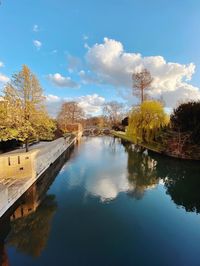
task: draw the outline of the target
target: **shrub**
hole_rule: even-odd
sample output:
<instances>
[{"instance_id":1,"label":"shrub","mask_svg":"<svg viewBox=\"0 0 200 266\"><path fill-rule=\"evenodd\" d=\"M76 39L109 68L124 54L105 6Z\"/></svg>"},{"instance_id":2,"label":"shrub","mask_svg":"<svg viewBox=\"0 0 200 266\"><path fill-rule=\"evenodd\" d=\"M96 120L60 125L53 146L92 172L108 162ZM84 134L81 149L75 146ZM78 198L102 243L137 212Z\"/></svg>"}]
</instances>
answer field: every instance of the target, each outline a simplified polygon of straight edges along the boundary
<instances>
[{"instance_id":1,"label":"shrub","mask_svg":"<svg viewBox=\"0 0 200 266\"><path fill-rule=\"evenodd\" d=\"M191 142L200 144L200 101L194 102L196 101L189 101L191 102L181 104L176 108L174 109L173 113L170 118L171 124L172 129L179 132L189 132L191 137Z\"/></svg>"}]
</instances>

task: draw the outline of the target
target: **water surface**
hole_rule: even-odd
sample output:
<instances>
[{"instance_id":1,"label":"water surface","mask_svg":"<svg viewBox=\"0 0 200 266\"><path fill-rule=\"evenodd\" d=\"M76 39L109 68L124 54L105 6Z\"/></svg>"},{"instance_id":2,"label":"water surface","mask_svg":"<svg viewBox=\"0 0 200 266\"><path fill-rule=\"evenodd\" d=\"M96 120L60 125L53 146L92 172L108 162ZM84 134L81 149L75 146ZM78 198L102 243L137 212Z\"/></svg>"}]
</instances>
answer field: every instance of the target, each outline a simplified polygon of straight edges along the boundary
<instances>
[{"instance_id":1,"label":"water surface","mask_svg":"<svg viewBox=\"0 0 200 266\"><path fill-rule=\"evenodd\" d=\"M81 144L75 148L70 157L64 154L27 193L13 209L12 213L7 214L1 222L0 229L0 254L1 261L8 262L12 265L71 265L75 266L130 265L200 265L200 218L199 214L200 208L200 168L199 163L181 161L159 156L154 154L148 154L137 151L134 146L111 137L95 137L83 139Z\"/></svg>"}]
</instances>

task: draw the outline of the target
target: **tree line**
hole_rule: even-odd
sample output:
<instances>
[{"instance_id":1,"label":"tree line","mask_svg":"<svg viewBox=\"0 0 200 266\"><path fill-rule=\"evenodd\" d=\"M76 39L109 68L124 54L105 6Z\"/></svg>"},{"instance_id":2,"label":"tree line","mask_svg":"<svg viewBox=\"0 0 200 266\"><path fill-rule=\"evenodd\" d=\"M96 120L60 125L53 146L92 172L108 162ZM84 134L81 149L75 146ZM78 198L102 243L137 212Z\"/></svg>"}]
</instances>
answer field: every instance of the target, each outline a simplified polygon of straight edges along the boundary
<instances>
[{"instance_id":1,"label":"tree line","mask_svg":"<svg viewBox=\"0 0 200 266\"><path fill-rule=\"evenodd\" d=\"M187 158L194 156L191 152L199 153L198 158L200 158L200 150L196 149L200 143L200 101L189 101L181 103L175 108L171 114L166 114L164 107L164 103L162 99L158 99L156 100L149 97L148 93L152 86L153 78L147 69L144 69L139 72L132 74L133 94L139 97L140 101L140 105L134 106L128 116L129 123L125 134L136 143L159 143L165 151L169 151L169 155L173 153L179 155L185 154Z\"/></svg>"},{"instance_id":2,"label":"tree line","mask_svg":"<svg viewBox=\"0 0 200 266\"><path fill-rule=\"evenodd\" d=\"M25 145L27 151L28 151L29 143L36 140L51 140L64 134L67 133L68 129L67 125L76 123L80 123L85 127L89 126L108 127L119 123L125 114L125 108L123 104L112 101L104 104L102 114L96 117L87 115L81 107L78 102L74 101L63 102L56 118L50 117L46 109L44 92L35 74L25 64L18 73L14 74L10 80L3 89L3 93L0 99L0 143L11 140L15 140Z\"/></svg>"},{"instance_id":3,"label":"tree line","mask_svg":"<svg viewBox=\"0 0 200 266\"><path fill-rule=\"evenodd\" d=\"M0 141L16 140L24 144L28 152L29 143L35 140L51 140L68 132L68 124L80 123L85 127L95 126L100 127L107 127L122 130L128 125L126 132L127 135L137 142L149 142L158 138L165 132L171 130L178 133L191 143L200 143L200 102L192 102L184 103L175 108L171 116L165 113L163 100L156 100L149 97L149 92L152 86L154 80L147 68L132 74L133 95L137 96L140 101L140 105L134 105L130 112L125 104L114 101L107 102L103 105L102 114L96 116L88 116L78 102L74 101L63 102L56 118L54 119L50 117L46 109L44 92L35 74L25 65L24 65L20 71L12 76L11 80L6 84L3 90L3 94L0 98Z\"/></svg>"}]
</instances>

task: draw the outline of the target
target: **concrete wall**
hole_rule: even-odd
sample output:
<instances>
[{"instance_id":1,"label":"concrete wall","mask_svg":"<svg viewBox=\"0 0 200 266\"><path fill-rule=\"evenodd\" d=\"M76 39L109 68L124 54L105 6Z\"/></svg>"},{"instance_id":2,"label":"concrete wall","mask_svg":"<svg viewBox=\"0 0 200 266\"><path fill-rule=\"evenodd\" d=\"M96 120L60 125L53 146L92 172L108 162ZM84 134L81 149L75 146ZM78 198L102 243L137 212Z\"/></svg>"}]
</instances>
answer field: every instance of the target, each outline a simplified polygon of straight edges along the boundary
<instances>
[{"instance_id":1,"label":"concrete wall","mask_svg":"<svg viewBox=\"0 0 200 266\"><path fill-rule=\"evenodd\" d=\"M36 160L36 174L39 175L42 173L67 149L69 145L70 144L69 139L60 138L50 143L52 144L48 145L41 150L37 155Z\"/></svg>"},{"instance_id":2,"label":"concrete wall","mask_svg":"<svg viewBox=\"0 0 200 266\"><path fill-rule=\"evenodd\" d=\"M60 138L56 140L45 144L41 148L30 151L26 153L20 152L3 155L0 156L0 179L17 178L31 177L38 176L48 168L69 146L69 139Z\"/></svg>"},{"instance_id":3,"label":"concrete wall","mask_svg":"<svg viewBox=\"0 0 200 266\"><path fill-rule=\"evenodd\" d=\"M59 157L64 152L72 145L78 140L76 136L73 140L61 138L51 142L46 143L39 148L28 152L29 153L18 152L0 156L0 217L20 198L51 164L53 164Z\"/></svg>"},{"instance_id":4,"label":"concrete wall","mask_svg":"<svg viewBox=\"0 0 200 266\"><path fill-rule=\"evenodd\" d=\"M35 159L38 151L34 150L27 153L21 153L2 155L0 157L0 178L6 179L7 178L23 178L29 176L31 177L36 174L35 169Z\"/></svg>"}]
</instances>

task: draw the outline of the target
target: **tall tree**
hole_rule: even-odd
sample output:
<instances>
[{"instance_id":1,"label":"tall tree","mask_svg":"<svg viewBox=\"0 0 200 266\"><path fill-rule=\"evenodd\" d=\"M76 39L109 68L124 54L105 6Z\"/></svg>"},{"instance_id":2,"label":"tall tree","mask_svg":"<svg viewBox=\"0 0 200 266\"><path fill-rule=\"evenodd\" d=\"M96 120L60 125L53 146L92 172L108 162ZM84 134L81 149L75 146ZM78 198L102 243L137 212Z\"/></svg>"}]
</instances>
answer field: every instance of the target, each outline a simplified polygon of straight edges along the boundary
<instances>
[{"instance_id":1,"label":"tall tree","mask_svg":"<svg viewBox=\"0 0 200 266\"><path fill-rule=\"evenodd\" d=\"M84 119L85 114L83 110L76 101L70 101L68 102L64 102L61 107L61 109L57 117L58 125L60 129L64 132L68 131L67 130L67 125L69 124L73 124L82 121L83 117Z\"/></svg>"},{"instance_id":2,"label":"tall tree","mask_svg":"<svg viewBox=\"0 0 200 266\"><path fill-rule=\"evenodd\" d=\"M84 121L85 127L96 126L96 127L100 127L100 128L104 126L104 120L105 120L103 116L96 116L92 117L89 117Z\"/></svg>"},{"instance_id":3,"label":"tall tree","mask_svg":"<svg viewBox=\"0 0 200 266\"><path fill-rule=\"evenodd\" d=\"M155 139L158 134L162 128L166 127L169 123L169 117L164 111L163 105L160 102L156 101L145 101L138 107L133 108L133 109L129 117L129 124L127 130L127 135L135 142L150 142Z\"/></svg>"},{"instance_id":4,"label":"tall tree","mask_svg":"<svg viewBox=\"0 0 200 266\"><path fill-rule=\"evenodd\" d=\"M190 137L190 140L195 144L200 144L200 101L188 101L190 102L180 104L177 108L174 109L172 114L171 115L170 119L171 121L171 125L173 129L174 130L181 133L189 133Z\"/></svg>"},{"instance_id":5,"label":"tall tree","mask_svg":"<svg viewBox=\"0 0 200 266\"><path fill-rule=\"evenodd\" d=\"M140 97L141 103L142 104L146 97L146 91L150 88L153 81L153 79L150 73L147 69L143 69L142 71L133 73L132 77L133 85L133 94L134 94Z\"/></svg>"},{"instance_id":6,"label":"tall tree","mask_svg":"<svg viewBox=\"0 0 200 266\"><path fill-rule=\"evenodd\" d=\"M26 151L28 151L28 143L31 138L37 138L44 137L44 130L49 137L49 134L53 136L53 132L55 128L52 121L49 117L45 109L44 104L44 100L43 91L36 76L34 75L26 65L24 65L19 73L14 74L10 82L5 86L4 91L4 95L3 99L5 104L4 105L5 109L4 110L7 114L5 119L1 122L0 126L4 129L0 134L0 138L4 140L15 138L26 143Z\"/></svg>"},{"instance_id":7,"label":"tall tree","mask_svg":"<svg viewBox=\"0 0 200 266\"><path fill-rule=\"evenodd\" d=\"M105 104L103 108L103 112L104 116L106 119L108 123L108 125L112 126L116 125L121 122L121 121L124 116L125 111L124 109L124 105L121 103L115 101L111 101L106 103Z\"/></svg>"}]
</instances>

